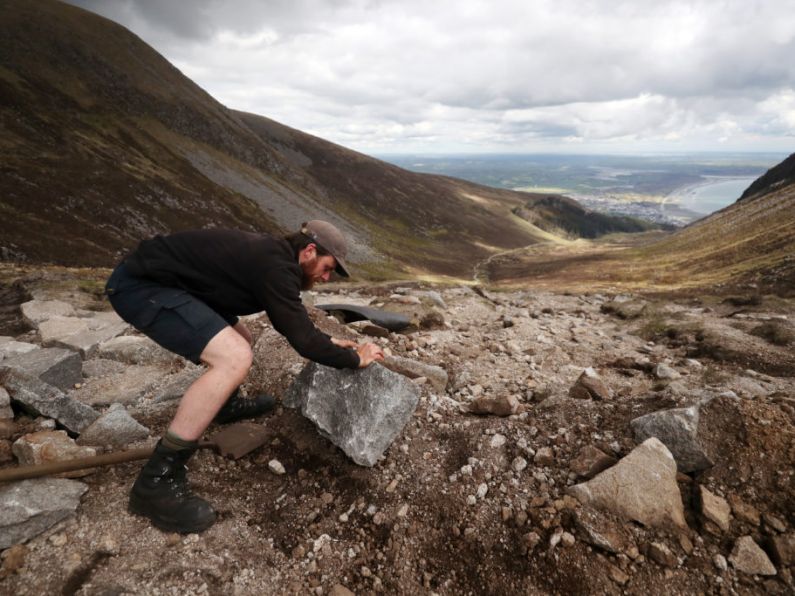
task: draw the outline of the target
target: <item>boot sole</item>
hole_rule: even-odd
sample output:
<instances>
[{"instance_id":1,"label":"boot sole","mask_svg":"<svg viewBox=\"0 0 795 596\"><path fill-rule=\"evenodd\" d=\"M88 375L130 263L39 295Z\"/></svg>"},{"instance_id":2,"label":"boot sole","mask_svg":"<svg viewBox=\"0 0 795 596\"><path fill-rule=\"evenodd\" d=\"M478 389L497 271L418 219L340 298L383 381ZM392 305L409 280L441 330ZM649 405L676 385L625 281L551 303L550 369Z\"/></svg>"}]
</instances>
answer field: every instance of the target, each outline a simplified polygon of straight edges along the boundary
<instances>
[{"instance_id":1,"label":"boot sole","mask_svg":"<svg viewBox=\"0 0 795 596\"><path fill-rule=\"evenodd\" d=\"M145 517L150 520L153 525L162 530L169 532L174 532L182 534L199 533L211 527L216 522L216 515L214 514L206 519L197 521L192 525L187 525L183 522L167 517L158 516L148 511L145 502L142 502L133 496L131 496L128 505L128 511L133 514Z\"/></svg>"}]
</instances>

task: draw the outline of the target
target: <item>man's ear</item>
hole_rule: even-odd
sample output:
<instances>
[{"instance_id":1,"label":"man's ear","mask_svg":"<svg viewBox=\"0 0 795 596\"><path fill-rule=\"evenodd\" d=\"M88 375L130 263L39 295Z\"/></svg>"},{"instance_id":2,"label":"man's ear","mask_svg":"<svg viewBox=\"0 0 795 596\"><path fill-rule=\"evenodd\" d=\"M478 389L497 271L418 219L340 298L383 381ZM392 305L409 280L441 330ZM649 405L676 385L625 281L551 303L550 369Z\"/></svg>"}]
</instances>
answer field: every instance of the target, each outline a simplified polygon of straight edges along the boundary
<instances>
[{"instance_id":1,"label":"man's ear","mask_svg":"<svg viewBox=\"0 0 795 596\"><path fill-rule=\"evenodd\" d=\"M302 264L315 257L317 253L317 245L314 243L310 243L303 249L299 253L299 264Z\"/></svg>"}]
</instances>

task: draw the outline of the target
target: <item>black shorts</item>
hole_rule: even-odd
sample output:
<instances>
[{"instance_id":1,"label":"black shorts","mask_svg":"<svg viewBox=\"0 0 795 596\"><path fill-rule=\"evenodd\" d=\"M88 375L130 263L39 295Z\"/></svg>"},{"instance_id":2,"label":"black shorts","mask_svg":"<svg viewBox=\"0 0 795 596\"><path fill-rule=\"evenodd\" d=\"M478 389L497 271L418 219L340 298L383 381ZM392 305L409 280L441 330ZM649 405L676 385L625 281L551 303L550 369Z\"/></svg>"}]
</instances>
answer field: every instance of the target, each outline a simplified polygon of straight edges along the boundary
<instances>
[{"instance_id":1,"label":"black shorts","mask_svg":"<svg viewBox=\"0 0 795 596\"><path fill-rule=\"evenodd\" d=\"M107 282L105 291L114 309L122 319L146 335L161 346L195 363L199 363L201 354L211 339L226 327L237 323L237 316L223 316L185 290L164 286L148 279L132 276L123 262L113 272Z\"/></svg>"}]
</instances>

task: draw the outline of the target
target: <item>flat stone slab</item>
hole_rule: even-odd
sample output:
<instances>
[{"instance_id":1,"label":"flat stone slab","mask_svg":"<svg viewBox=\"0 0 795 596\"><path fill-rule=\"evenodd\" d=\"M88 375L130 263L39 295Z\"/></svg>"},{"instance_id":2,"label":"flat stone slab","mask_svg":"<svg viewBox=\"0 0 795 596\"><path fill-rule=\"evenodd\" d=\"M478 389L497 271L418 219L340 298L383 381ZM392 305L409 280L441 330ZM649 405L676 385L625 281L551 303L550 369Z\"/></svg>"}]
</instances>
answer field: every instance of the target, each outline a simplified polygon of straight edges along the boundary
<instances>
[{"instance_id":1,"label":"flat stone slab","mask_svg":"<svg viewBox=\"0 0 795 596\"><path fill-rule=\"evenodd\" d=\"M45 348L39 350L31 351L3 361L0 365L0 369L7 367L16 369L26 374L37 377L42 381L58 388L63 391L69 390L77 383L82 382L82 360L79 355L70 350L61 348Z\"/></svg>"},{"instance_id":2,"label":"flat stone slab","mask_svg":"<svg viewBox=\"0 0 795 596\"><path fill-rule=\"evenodd\" d=\"M300 408L302 413L316 425L320 433L344 451L355 463L365 466L373 466L409 421L419 401L419 388L404 376L393 372L378 364L359 370L339 370L309 362L287 391L284 402L287 407Z\"/></svg>"},{"instance_id":3,"label":"flat stone slab","mask_svg":"<svg viewBox=\"0 0 795 596\"><path fill-rule=\"evenodd\" d=\"M47 346L70 335L89 331L88 320L83 318L75 317L55 316L41 323L38 327L39 334L43 345Z\"/></svg>"},{"instance_id":4,"label":"flat stone slab","mask_svg":"<svg viewBox=\"0 0 795 596\"><path fill-rule=\"evenodd\" d=\"M166 376L166 372L160 367L149 365L145 366L135 365L129 365L120 373L110 374L106 376L87 379L79 389L75 389L69 392L70 397L82 403L92 406L107 406L113 404L131 405L136 403L155 387Z\"/></svg>"},{"instance_id":5,"label":"flat stone slab","mask_svg":"<svg viewBox=\"0 0 795 596\"><path fill-rule=\"evenodd\" d=\"M0 382L9 393L12 399L30 413L55 419L70 431L75 433L79 433L100 415L92 408L69 397L55 387L46 383L35 377L11 368L0 369Z\"/></svg>"},{"instance_id":6,"label":"flat stone slab","mask_svg":"<svg viewBox=\"0 0 795 596\"><path fill-rule=\"evenodd\" d=\"M109 340L99 345L97 355L103 358L133 364L152 364L169 362L181 358L166 350L147 337L139 336L120 336Z\"/></svg>"},{"instance_id":7,"label":"flat stone slab","mask_svg":"<svg viewBox=\"0 0 795 596\"><path fill-rule=\"evenodd\" d=\"M649 438L613 466L587 482L570 487L569 492L584 504L607 510L623 518L636 521L648 527L669 527L687 528L681 496L676 480L676 464L669 450L657 438Z\"/></svg>"},{"instance_id":8,"label":"flat stone slab","mask_svg":"<svg viewBox=\"0 0 795 596\"><path fill-rule=\"evenodd\" d=\"M12 358L25 353L40 349L38 345L30 343L11 340L12 341L7 341L0 344L0 362L8 358Z\"/></svg>"},{"instance_id":9,"label":"flat stone slab","mask_svg":"<svg viewBox=\"0 0 795 596\"><path fill-rule=\"evenodd\" d=\"M20 307L23 318L27 323L33 327L37 327L42 323L56 316L67 317L73 317L76 313L74 307L70 304L62 301L54 300L33 300L21 304Z\"/></svg>"},{"instance_id":10,"label":"flat stone slab","mask_svg":"<svg viewBox=\"0 0 795 596\"><path fill-rule=\"evenodd\" d=\"M5 549L16 544L26 542L75 512L80 503L80 498L87 491L87 486L80 482L66 479L45 478L27 480L0 486L0 549Z\"/></svg>"}]
</instances>

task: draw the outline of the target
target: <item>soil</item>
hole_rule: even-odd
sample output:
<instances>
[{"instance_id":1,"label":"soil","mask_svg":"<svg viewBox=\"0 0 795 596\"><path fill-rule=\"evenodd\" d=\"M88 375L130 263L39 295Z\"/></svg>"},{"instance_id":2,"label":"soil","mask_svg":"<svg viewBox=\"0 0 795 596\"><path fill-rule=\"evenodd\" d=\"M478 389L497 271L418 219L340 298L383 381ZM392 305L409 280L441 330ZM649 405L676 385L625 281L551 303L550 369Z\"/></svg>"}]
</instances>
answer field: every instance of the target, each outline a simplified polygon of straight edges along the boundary
<instances>
[{"instance_id":1,"label":"soil","mask_svg":"<svg viewBox=\"0 0 795 596\"><path fill-rule=\"evenodd\" d=\"M749 535L767 550L772 536L795 529L793 462L795 458L795 367L790 366L792 346L764 343L764 360L776 374L750 368L747 362L759 362L758 343L746 343L756 360L740 353L742 342L727 332L732 348L715 361L705 352L694 361L692 355L704 340L700 331L728 329L761 343L766 340L745 333L764 320L773 320L791 330L794 304L768 296L745 308L746 320L729 315L737 308L712 297L618 296L647 303L639 319L622 319L601 308L615 296L528 290L496 293L464 287L436 287L445 305L433 304L422 291L435 288L412 286L337 287L313 297L316 303L345 302L404 308L407 295L422 299L416 309L439 314L432 329L368 339L313 310L319 324L335 336L380 342L394 354L442 366L451 378L444 395L418 380L422 396L414 416L378 464L371 468L357 466L315 430L299 412L281 407L260 420L270 434L265 446L235 462L203 450L191 461L189 476L196 492L212 502L219 514L217 523L201 535L166 534L126 511L128 492L141 463L104 468L82 479L89 487L75 515L22 545L5 551L0 592L11 594L329 594L339 584L357 594L592 594L793 593L793 566L778 565L775 577L747 576L730 565L724 571L715 566L715 555L729 558L736 538ZM573 520L581 505L566 495L566 488L580 480L569 467L584 446L594 446L620 459L636 446L629 422L636 417L728 391L738 396L711 414L703 438L714 451L715 465L702 473L678 476L689 529L683 536L673 528L647 528L613 519L631 539L632 545L618 554L605 552L581 539ZM269 326L264 316L248 320L257 337L255 365L246 388L249 393L268 390L280 398L303 362ZM700 516L697 495L700 484L721 497L753 507L763 516L756 525L734 515L728 532L716 532ZM467 414L466 404L480 394L516 396L521 410L508 418ZM585 367L593 367L612 391L612 398L602 400L571 399L567 392ZM145 397L128 410L157 436L165 429L177 403L154 404ZM664 543L675 555L675 565L663 566L645 555L651 542ZM682 377L667 381L656 378L644 361L669 363ZM535 463L533 454L550 447L552 463ZM278 476L268 469L270 459L280 460L287 472ZM17 436L36 424L18 414ZM518 472L511 463L520 456L529 464Z\"/></svg>"}]
</instances>

